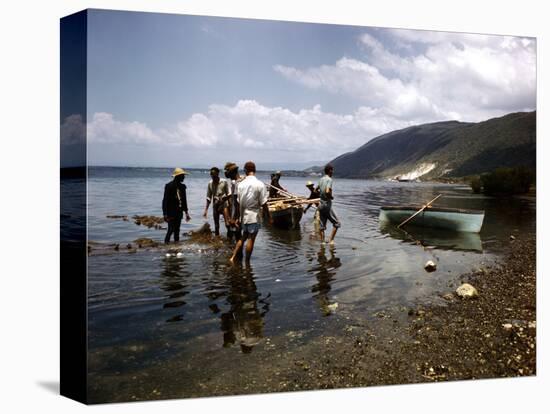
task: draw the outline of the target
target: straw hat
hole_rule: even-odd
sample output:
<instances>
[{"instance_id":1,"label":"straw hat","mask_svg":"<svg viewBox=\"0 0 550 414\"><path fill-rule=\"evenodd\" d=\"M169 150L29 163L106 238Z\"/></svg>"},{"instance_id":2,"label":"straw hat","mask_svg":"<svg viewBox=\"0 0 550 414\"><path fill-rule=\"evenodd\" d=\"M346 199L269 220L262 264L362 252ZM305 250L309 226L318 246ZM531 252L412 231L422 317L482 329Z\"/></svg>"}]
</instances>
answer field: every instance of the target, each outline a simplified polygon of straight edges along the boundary
<instances>
[{"instance_id":1,"label":"straw hat","mask_svg":"<svg viewBox=\"0 0 550 414\"><path fill-rule=\"evenodd\" d=\"M188 175L189 173L184 170L185 169L179 168L175 168L173 172L172 176L175 177L179 175Z\"/></svg>"},{"instance_id":2,"label":"straw hat","mask_svg":"<svg viewBox=\"0 0 550 414\"><path fill-rule=\"evenodd\" d=\"M306 187L314 186L313 182L312 181L308 181L306 185Z\"/></svg>"}]
</instances>

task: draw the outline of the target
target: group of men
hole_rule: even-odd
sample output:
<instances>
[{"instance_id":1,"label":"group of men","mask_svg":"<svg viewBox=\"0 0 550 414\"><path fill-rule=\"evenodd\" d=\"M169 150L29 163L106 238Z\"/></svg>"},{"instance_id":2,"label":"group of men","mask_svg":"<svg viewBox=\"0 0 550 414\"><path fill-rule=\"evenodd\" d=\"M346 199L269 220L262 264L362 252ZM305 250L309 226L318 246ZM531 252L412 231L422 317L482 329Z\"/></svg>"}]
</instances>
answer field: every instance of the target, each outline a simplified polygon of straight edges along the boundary
<instances>
[{"instance_id":1,"label":"group of men","mask_svg":"<svg viewBox=\"0 0 550 414\"><path fill-rule=\"evenodd\" d=\"M211 179L207 186L206 201L203 217L207 218L211 204L214 223L214 231L216 235L220 235L220 216L223 216L229 240L234 240L235 246L230 261L234 262L242 253L244 247L246 261L250 260L256 238L260 229L260 216L262 212L271 225L272 219L267 205L268 197L275 197L281 192L286 193L285 189L279 184L280 172L273 174L269 194L266 188L265 184L256 177L256 167L253 161L247 161L244 166L245 177L240 176L238 166L232 162L226 163L224 170L225 180L220 179L220 170L216 166L210 169ZM184 216L187 221L191 220L188 209L186 193L185 177L188 173L179 167L172 172L173 180L165 185L164 195L162 203L163 216L168 225L168 229L165 238L165 243L168 244L173 236L175 243L179 242L180 226ZM320 180L316 189L311 181L306 185L310 190L309 199L320 199L318 207L320 223L320 231L321 243L325 243L324 231L328 220L333 224L333 230L328 243L333 244L335 235L340 224L332 208L333 195L332 190L332 180L333 168L330 164L325 167L325 175ZM310 203L303 211L310 209Z\"/></svg>"}]
</instances>

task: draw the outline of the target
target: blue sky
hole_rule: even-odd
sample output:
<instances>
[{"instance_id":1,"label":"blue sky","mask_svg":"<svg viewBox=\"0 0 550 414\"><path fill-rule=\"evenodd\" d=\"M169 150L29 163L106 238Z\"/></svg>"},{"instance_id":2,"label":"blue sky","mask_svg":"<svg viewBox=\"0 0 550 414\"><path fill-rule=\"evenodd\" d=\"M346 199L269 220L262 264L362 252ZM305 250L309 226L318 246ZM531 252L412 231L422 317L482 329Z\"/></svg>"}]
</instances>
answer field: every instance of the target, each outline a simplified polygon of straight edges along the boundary
<instances>
[{"instance_id":1,"label":"blue sky","mask_svg":"<svg viewBox=\"0 0 550 414\"><path fill-rule=\"evenodd\" d=\"M252 159L270 168L306 167L312 163L329 160L384 133L416 124L446 120L479 121L517 111L535 110L536 97L536 44L533 38L511 37L228 18L92 10L88 20L88 158L91 165L179 166L186 167L221 165L229 160L240 163ZM65 119L65 131L76 131L77 117Z\"/></svg>"}]
</instances>

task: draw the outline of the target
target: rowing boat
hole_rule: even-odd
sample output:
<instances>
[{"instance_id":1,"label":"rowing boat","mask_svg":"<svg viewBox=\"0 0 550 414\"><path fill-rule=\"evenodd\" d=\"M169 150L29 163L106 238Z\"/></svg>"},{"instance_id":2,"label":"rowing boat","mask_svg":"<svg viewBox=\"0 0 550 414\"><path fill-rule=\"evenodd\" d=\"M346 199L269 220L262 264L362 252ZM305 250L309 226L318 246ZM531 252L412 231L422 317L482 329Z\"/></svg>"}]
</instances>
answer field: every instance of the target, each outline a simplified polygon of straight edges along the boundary
<instances>
[{"instance_id":1,"label":"rowing boat","mask_svg":"<svg viewBox=\"0 0 550 414\"><path fill-rule=\"evenodd\" d=\"M479 233L481 229L485 213L481 210L472 210L452 208L434 207L430 206L412 219L409 223L418 226L430 227L463 232L468 232ZM379 219L380 223L392 223L399 224L418 211L423 206L386 206L380 208Z\"/></svg>"},{"instance_id":2,"label":"rowing boat","mask_svg":"<svg viewBox=\"0 0 550 414\"><path fill-rule=\"evenodd\" d=\"M285 198L277 198L269 199L267 204L273 222L273 226L285 229L295 229L299 228L301 217L302 219L304 205L309 204L315 204L319 202L319 199L309 199L302 197L289 197Z\"/></svg>"}]
</instances>

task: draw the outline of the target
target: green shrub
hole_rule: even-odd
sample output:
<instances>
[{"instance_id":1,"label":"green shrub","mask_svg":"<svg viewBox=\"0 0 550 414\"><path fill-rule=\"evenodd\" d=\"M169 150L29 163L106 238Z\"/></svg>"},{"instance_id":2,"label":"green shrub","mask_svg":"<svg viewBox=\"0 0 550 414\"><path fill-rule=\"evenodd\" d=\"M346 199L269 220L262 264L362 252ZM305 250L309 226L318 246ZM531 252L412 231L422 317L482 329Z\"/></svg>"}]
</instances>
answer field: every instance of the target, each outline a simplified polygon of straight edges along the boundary
<instances>
[{"instance_id":1,"label":"green shrub","mask_svg":"<svg viewBox=\"0 0 550 414\"><path fill-rule=\"evenodd\" d=\"M526 167L516 167L514 168L499 168L491 173L483 174L481 177L481 184L483 188L483 193L491 195L506 195L527 193L529 191L530 187L535 181L535 173L533 170Z\"/></svg>"}]
</instances>

